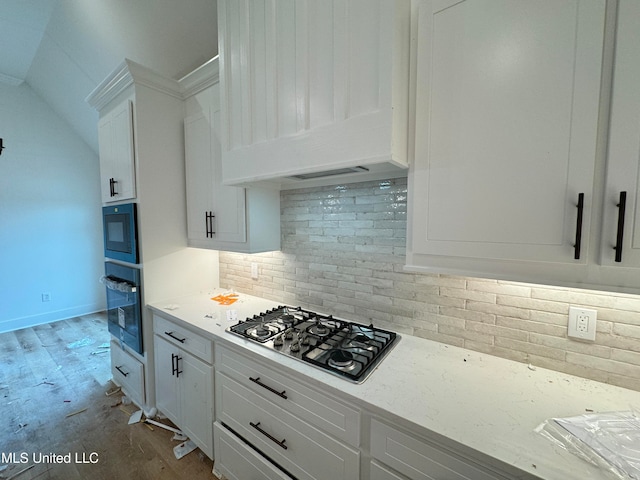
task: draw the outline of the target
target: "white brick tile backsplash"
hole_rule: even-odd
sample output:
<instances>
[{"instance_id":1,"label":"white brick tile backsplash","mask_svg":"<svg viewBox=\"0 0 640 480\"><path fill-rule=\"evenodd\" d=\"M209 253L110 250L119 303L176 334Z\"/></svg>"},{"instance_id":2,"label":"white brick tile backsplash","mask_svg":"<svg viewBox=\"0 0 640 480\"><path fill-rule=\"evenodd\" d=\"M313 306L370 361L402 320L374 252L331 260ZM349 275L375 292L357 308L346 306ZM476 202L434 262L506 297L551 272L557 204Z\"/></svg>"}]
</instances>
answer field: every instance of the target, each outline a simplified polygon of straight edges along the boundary
<instances>
[{"instance_id":1,"label":"white brick tile backsplash","mask_svg":"<svg viewBox=\"0 0 640 480\"><path fill-rule=\"evenodd\" d=\"M402 334L409 334L591 379L640 390L640 296L436 274L404 273L407 219L406 178L388 180L281 191L282 251L251 255L220 252L220 281L222 286L289 304L304 306L353 320L395 330ZM570 304L594 308L598 311L598 327L595 343L584 343L568 339L566 333ZM259 280L251 279L251 262L259 263Z\"/></svg>"}]
</instances>

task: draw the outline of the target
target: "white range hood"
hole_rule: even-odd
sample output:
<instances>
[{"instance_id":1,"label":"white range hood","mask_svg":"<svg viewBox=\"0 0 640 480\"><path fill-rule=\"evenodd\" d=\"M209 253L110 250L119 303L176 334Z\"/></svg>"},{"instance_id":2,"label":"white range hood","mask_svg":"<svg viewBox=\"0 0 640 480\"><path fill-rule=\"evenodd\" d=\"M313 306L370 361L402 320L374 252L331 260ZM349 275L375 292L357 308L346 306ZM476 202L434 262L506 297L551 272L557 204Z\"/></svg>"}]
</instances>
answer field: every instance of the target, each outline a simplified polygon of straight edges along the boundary
<instances>
[{"instance_id":1,"label":"white range hood","mask_svg":"<svg viewBox=\"0 0 640 480\"><path fill-rule=\"evenodd\" d=\"M218 0L222 167L223 184L236 186L267 185L284 188L337 183L406 175L408 167L410 0L383 0L332 2L295 2L294 11L278 9L248 9L236 0Z\"/></svg>"}]
</instances>

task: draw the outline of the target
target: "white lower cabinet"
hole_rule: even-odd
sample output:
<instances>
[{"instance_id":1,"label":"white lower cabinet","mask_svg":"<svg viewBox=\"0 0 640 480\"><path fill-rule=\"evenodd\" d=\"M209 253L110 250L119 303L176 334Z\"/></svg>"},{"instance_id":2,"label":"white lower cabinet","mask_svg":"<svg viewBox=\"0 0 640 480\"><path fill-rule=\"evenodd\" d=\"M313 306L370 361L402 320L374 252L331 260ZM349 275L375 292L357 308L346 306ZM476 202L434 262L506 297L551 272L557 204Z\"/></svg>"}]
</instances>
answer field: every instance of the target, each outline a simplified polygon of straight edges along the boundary
<instances>
[{"instance_id":1,"label":"white lower cabinet","mask_svg":"<svg viewBox=\"0 0 640 480\"><path fill-rule=\"evenodd\" d=\"M393 472L385 467L372 459L370 467L370 473L369 480L404 480L407 478Z\"/></svg>"},{"instance_id":2,"label":"white lower cabinet","mask_svg":"<svg viewBox=\"0 0 640 480\"><path fill-rule=\"evenodd\" d=\"M112 377L114 383L119 386L122 390L136 405L141 406L145 405L144 372L144 368L143 364L120 346L117 341L112 341L110 348L111 357Z\"/></svg>"},{"instance_id":3,"label":"white lower cabinet","mask_svg":"<svg viewBox=\"0 0 640 480\"><path fill-rule=\"evenodd\" d=\"M277 364L271 365L262 358L238 348L217 344L215 352L216 376L215 388L216 418L214 429L215 462L214 473L230 480L257 480L293 478L300 480L504 480L521 477L518 472L488 459L484 461L466 456L453 447L440 445L421 429L401 429L395 426L393 420L382 415L364 412L353 404L348 396L335 396L323 389L321 383L308 384L304 378Z\"/></svg>"},{"instance_id":4,"label":"white lower cabinet","mask_svg":"<svg viewBox=\"0 0 640 480\"><path fill-rule=\"evenodd\" d=\"M371 478L376 479L391 478L398 479L425 480L505 480L510 478L489 468L471 461L464 459L453 452L438 447L435 443L401 431L376 419L371 420L371 455L374 460L371 465ZM385 467L374 461L376 460L397 471L400 475L395 473L387 476Z\"/></svg>"},{"instance_id":5,"label":"white lower cabinet","mask_svg":"<svg viewBox=\"0 0 640 480\"><path fill-rule=\"evenodd\" d=\"M237 355L218 345L216 357L220 364L216 373L216 422L228 432L233 432L236 438L244 440L247 444L236 443L236 447L244 448L244 457L253 455L252 448L260 452L283 471L300 480L323 480L327 479L344 480L357 480L360 474L360 454L358 445L352 446L326 431L336 429L330 425L337 422L347 426L345 433L337 435L349 438L358 438L359 418L343 421L355 410L325 394L306 386L304 381L278 374L277 378L264 376L269 368L248 357ZM221 445L216 444L216 470L232 472L229 478L242 478L242 470L249 467L238 464L237 459ZM329 405L338 409L332 414L328 407L315 420L304 414L306 400L317 406ZM228 362L231 358L242 359L245 368L254 372L238 374L238 362ZM307 395L301 403L301 391ZM269 476L255 478L282 478Z\"/></svg>"},{"instance_id":6,"label":"white lower cabinet","mask_svg":"<svg viewBox=\"0 0 640 480\"><path fill-rule=\"evenodd\" d=\"M218 370L259 395L263 396L271 402L324 432L355 447L360 444L360 411L357 409L328 396L320 394L316 389L305 386L303 382L296 382L290 377L282 374L263 364L251 361L246 356L226 348L220 348L216 350Z\"/></svg>"},{"instance_id":7,"label":"white lower cabinet","mask_svg":"<svg viewBox=\"0 0 640 480\"><path fill-rule=\"evenodd\" d=\"M216 447L216 461L214 465L214 474L219 477L222 476L229 480L290 480L291 477L287 475L257 452L247 447L245 443L220 424L216 422L214 425L214 443Z\"/></svg>"},{"instance_id":8,"label":"white lower cabinet","mask_svg":"<svg viewBox=\"0 0 640 480\"><path fill-rule=\"evenodd\" d=\"M186 331L178 326L172 326L170 322L155 315L154 320L154 331L156 394L158 410L173 422L208 456L213 459L213 366L195 355L203 353L197 349L190 352L186 349L189 344L201 346L208 344L211 353L211 342L196 334Z\"/></svg>"}]
</instances>

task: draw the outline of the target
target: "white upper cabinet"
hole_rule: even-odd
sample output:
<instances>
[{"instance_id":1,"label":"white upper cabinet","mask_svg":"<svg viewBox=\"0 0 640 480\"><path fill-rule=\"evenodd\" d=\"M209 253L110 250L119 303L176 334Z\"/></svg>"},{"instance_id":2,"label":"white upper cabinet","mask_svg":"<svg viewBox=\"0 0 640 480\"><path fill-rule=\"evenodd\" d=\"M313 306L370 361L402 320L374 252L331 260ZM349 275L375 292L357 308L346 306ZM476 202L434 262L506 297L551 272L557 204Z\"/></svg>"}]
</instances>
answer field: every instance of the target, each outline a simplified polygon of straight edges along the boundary
<instances>
[{"instance_id":1,"label":"white upper cabinet","mask_svg":"<svg viewBox=\"0 0 640 480\"><path fill-rule=\"evenodd\" d=\"M241 184L268 181L284 185L338 173L343 169L371 176L383 172L406 173L407 162L410 20L410 0L278 0L272 1L218 0L218 8L222 129L221 133L223 178L225 184Z\"/></svg>"},{"instance_id":2,"label":"white upper cabinet","mask_svg":"<svg viewBox=\"0 0 640 480\"><path fill-rule=\"evenodd\" d=\"M222 183L221 149L219 137L221 128L219 86L217 79L217 59L194 72L181 82L185 85L197 84L196 91L187 95L186 102L187 117L184 121L188 244L194 247L249 253L280 250L280 214L279 191L272 189L227 186Z\"/></svg>"},{"instance_id":3,"label":"white upper cabinet","mask_svg":"<svg viewBox=\"0 0 640 480\"><path fill-rule=\"evenodd\" d=\"M102 202L106 203L136 198L136 194L134 148L133 137L133 109L132 102L128 100L120 104L101 119L98 125Z\"/></svg>"},{"instance_id":4,"label":"white upper cabinet","mask_svg":"<svg viewBox=\"0 0 640 480\"><path fill-rule=\"evenodd\" d=\"M640 4L637 0L622 0L619 4L614 66L609 143L608 148L606 180L603 207L603 222L601 254L601 264L609 266L640 267L640 210L638 202L640 163ZM626 197L623 201L624 211L620 201L622 191Z\"/></svg>"},{"instance_id":5,"label":"white upper cabinet","mask_svg":"<svg viewBox=\"0 0 640 480\"><path fill-rule=\"evenodd\" d=\"M185 152L187 183L188 238L195 241L209 239L225 242L246 242L245 188L222 186L221 179L220 147L218 138L219 110L213 111L208 108L206 112L185 118Z\"/></svg>"},{"instance_id":6,"label":"white upper cabinet","mask_svg":"<svg viewBox=\"0 0 640 480\"><path fill-rule=\"evenodd\" d=\"M415 158L410 181L410 236L407 262L409 267L442 269L520 279L531 278L529 272L551 264L562 265L564 275L577 282L589 256L589 238L594 202L594 190L605 21L605 0L555 1L471 0L421 1L418 18ZM477 258L491 263L473 263Z\"/></svg>"}]
</instances>

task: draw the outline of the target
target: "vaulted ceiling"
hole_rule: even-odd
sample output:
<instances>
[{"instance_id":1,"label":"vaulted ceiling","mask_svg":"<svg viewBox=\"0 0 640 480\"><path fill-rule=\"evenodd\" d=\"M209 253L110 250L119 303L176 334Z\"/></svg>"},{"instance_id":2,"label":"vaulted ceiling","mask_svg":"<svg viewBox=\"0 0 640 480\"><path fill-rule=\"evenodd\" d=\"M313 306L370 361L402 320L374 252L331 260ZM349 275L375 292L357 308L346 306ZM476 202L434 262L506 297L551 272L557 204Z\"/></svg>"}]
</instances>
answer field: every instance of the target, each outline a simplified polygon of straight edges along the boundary
<instances>
[{"instance_id":1,"label":"vaulted ceiling","mask_svg":"<svg viewBox=\"0 0 640 480\"><path fill-rule=\"evenodd\" d=\"M216 0L0 0L0 82L16 86L26 83L35 91L97 152L97 114L85 101L88 94L127 57L169 78L179 79L217 54L217 27Z\"/></svg>"}]
</instances>

